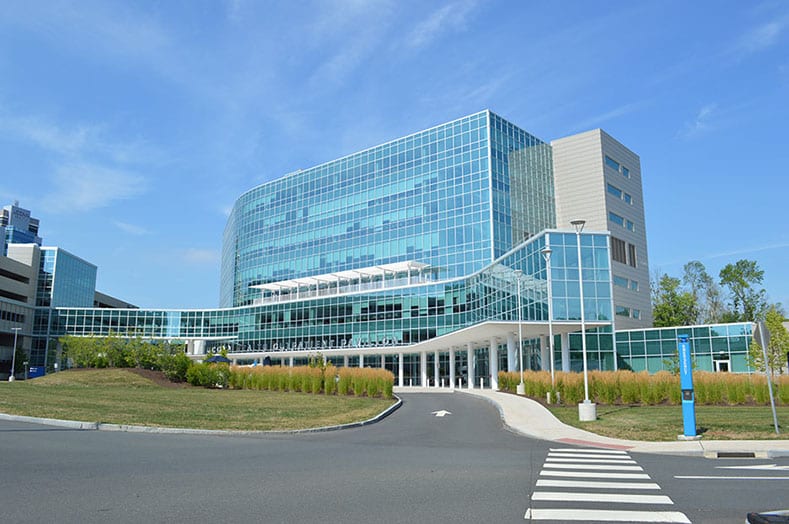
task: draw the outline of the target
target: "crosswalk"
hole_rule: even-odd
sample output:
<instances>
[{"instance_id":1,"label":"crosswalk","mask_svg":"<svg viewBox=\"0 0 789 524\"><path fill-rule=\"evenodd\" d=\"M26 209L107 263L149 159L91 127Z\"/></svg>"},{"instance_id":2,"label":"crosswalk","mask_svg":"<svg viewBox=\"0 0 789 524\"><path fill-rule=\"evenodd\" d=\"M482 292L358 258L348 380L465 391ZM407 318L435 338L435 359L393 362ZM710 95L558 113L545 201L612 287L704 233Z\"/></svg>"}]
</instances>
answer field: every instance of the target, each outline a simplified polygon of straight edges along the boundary
<instances>
[{"instance_id":1,"label":"crosswalk","mask_svg":"<svg viewBox=\"0 0 789 524\"><path fill-rule=\"evenodd\" d=\"M534 521L634 522L691 523L684 513L670 510L674 503L669 497L660 493L661 489L625 451L593 448L551 448L531 497L530 507L526 511L524 519Z\"/></svg>"}]
</instances>

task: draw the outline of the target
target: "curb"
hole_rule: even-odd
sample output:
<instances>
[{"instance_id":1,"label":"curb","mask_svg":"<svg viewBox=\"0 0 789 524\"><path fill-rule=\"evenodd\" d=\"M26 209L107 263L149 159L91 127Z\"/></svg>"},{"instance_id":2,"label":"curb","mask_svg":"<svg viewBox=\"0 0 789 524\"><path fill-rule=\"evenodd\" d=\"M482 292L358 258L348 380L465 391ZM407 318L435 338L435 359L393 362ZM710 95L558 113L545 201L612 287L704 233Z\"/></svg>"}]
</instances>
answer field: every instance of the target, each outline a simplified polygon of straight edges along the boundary
<instances>
[{"instance_id":1,"label":"curb","mask_svg":"<svg viewBox=\"0 0 789 524\"><path fill-rule=\"evenodd\" d=\"M638 444L666 444L670 446L673 442L635 441L626 441L630 448L628 452L664 455L700 457L716 459L721 458L734 458L731 453L736 453L740 458L771 459L789 457L789 450L783 448L763 449L758 449L747 447L740 449L715 449L715 443L720 442L732 443L738 441L706 441L699 439L699 450L659 449L643 449ZM513 433L524 436L550 442L565 443L560 439L552 439L544 437L537 433L530 433L511 425L507 421L503 406L494 398L483 395L479 395L463 390L456 391L478 398L484 399L495 407L499 413L504 428ZM607 447L606 443L589 444Z\"/></svg>"},{"instance_id":2,"label":"curb","mask_svg":"<svg viewBox=\"0 0 789 524\"><path fill-rule=\"evenodd\" d=\"M33 417L0 413L0 420L38 424L78 430L159 434L201 435L208 436L261 436L316 433L342 430L365 426L380 422L402 406L403 400L395 394L397 402L379 414L372 418L362 421L339 425L293 430L254 431L236 430L219 430L180 428L173 428L90 422Z\"/></svg>"}]
</instances>

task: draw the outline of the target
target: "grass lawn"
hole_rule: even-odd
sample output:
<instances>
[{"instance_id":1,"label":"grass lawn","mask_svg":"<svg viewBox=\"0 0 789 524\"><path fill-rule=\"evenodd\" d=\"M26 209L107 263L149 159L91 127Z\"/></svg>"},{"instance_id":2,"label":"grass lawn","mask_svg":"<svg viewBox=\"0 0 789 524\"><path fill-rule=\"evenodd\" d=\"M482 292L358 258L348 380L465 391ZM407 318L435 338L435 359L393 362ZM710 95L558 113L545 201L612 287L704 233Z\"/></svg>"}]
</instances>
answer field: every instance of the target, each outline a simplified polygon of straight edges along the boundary
<instances>
[{"instance_id":1,"label":"grass lawn","mask_svg":"<svg viewBox=\"0 0 789 524\"><path fill-rule=\"evenodd\" d=\"M374 417L392 404L392 400L244 390L216 390L187 387L163 387L126 369L66 371L27 381L0 382L0 413L83 421L166 427L244 430L286 430L312 428L361 421Z\"/></svg>"},{"instance_id":2,"label":"grass lawn","mask_svg":"<svg viewBox=\"0 0 789 524\"><path fill-rule=\"evenodd\" d=\"M657 441L675 441L683 432L682 406L607 406L597 405L598 420L591 422L578 422L578 407L550 407L551 412L564 423L605 436L634 440ZM771 407L767 406L700 406L696 405L696 420L697 432L707 440L752 440L789 438L789 406L776 406L780 435L775 434Z\"/></svg>"}]
</instances>

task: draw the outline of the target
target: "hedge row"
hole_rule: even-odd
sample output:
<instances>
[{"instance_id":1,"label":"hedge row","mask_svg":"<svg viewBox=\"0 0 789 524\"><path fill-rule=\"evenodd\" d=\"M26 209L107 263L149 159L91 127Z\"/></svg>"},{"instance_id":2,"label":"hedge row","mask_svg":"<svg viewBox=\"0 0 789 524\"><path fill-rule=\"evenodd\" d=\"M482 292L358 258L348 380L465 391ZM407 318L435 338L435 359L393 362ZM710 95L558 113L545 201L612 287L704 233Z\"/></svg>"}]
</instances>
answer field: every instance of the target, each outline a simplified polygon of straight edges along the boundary
<instances>
[{"instance_id":1,"label":"hedge row","mask_svg":"<svg viewBox=\"0 0 789 524\"><path fill-rule=\"evenodd\" d=\"M279 391L290 391L331 395L348 395L391 398L394 381L394 375L387 370L366 368L337 368L328 363L325 368L308 366L293 367L271 366L241 367L236 365L230 368L228 384L232 388Z\"/></svg>"},{"instance_id":2,"label":"hedge row","mask_svg":"<svg viewBox=\"0 0 789 524\"><path fill-rule=\"evenodd\" d=\"M664 371L653 374L645 372L636 373L629 371L592 371L588 373L590 399L595 403L607 405L632 404L653 405L666 403L678 405L681 401L679 377ZM761 375L704 372L700 371L693 374L696 404L769 404L769 393L766 378ZM579 373L556 372L554 389L559 395L562 404L573 405L584 400L583 374ZM550 373L545 371L524 371L525 396L542 399L552 390ZM773 382L775 403L789 405L789 376L780 376ZM520 372L499 372L499 390L515 393L520 380Z\"/></svg>"}]
</instances>

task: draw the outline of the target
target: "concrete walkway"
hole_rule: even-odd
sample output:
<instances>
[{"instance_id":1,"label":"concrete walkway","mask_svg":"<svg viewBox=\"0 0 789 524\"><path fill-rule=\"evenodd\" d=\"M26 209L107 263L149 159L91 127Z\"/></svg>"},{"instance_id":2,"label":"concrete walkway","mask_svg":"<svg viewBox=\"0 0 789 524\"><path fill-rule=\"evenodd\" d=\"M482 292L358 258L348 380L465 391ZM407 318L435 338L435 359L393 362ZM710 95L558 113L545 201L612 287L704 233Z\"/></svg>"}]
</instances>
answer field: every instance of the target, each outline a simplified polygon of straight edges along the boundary
<instances>
[{"instance_id":1,"label":"concrete walkway","mask_svg":"<svg viewBox=\"0 0 789 524\"><path fill-rule=\"evenodd\" d=\"M636 441L610 438L569 426L561 422L547 409L539 403L528 398L498 391L473 389L475 390L457 389L456 392L486 399L497 406L506 425L515 432L535 438L570 444L627 450L635 452L657 453L681 455L701 455L715 458L720 453L750 453L759 458L771 458L781 456L789 456L789 440L710 440L659 442ZM417 391L435 392L438 388L402 388L400 392Z\"/></svg>"}]
</instances>

